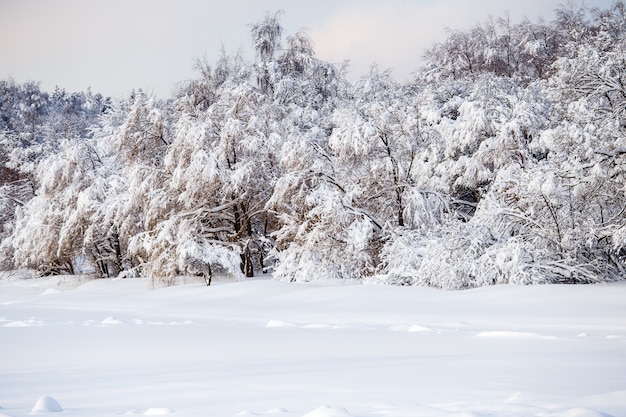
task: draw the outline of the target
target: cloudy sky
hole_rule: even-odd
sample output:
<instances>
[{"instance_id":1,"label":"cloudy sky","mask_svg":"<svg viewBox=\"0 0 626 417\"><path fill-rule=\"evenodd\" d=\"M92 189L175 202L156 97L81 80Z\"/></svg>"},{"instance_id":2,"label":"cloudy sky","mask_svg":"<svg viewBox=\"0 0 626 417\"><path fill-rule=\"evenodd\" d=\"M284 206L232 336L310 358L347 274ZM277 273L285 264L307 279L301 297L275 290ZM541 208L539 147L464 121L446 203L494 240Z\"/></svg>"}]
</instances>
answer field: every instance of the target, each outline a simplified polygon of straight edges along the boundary
<instances>
[{"instance_id":1,"label":"cloudy sky","mask_svg":"<svg viewBox=\"0 0 626 417\"><path fill-rule=\"evenodd\" d=\"M311 37L318 57L338 64L347 58L351 63L349 76L355 78L366 71L374 61L383 69L391 68L397 79L404 82L418 66L425 48L445 37L445 28L465 29L491 16L500 17L508 13L513 22L518 22L523 18L552 20L554 11L563 0L250 0L0 0L0 78L12 77L18 82L37 81L48 91L59 85L69 91L80 91L91 87L92 91L115 97L125 95L134 88L142 88L163 97L169 96L179 82L194 77L194 59L204 57L213 64L222 44L227 52L241 51L248 58L253 57L248 25L262 19L267 12L284 11L282 20L285 36L305 28ZM613 0L586 0L588 6L609 7Z\"/></svg>"}]
</instances>

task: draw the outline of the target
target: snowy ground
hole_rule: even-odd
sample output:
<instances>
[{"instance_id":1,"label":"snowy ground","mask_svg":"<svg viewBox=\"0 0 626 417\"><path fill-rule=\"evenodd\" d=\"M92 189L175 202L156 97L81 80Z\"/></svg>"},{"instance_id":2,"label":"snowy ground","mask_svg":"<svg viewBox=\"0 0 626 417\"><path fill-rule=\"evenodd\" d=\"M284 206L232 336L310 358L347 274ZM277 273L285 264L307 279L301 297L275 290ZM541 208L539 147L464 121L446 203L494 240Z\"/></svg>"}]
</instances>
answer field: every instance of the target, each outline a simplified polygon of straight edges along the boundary
<instances>
[{"instance_id":1,"label":"snowy ground","mask_svg":"<svg viewBox=\"0 0 626 417\"><path fill-rule=\"evenodd\" d=\"M87 280L84 276L22 280L5 275L0 286L0 417L46 414L58 406L64 410L56 414L74 417L162 415L184 416L351 417L464 417L499 416L573 417L626 416L626 284L587 286L500 286L460 292L445 292L434 289L340 284L286 284L258 278L241 283L218 283L208 288L198 283L153 290L144 279Z\"/></svg>"}]
</instances>

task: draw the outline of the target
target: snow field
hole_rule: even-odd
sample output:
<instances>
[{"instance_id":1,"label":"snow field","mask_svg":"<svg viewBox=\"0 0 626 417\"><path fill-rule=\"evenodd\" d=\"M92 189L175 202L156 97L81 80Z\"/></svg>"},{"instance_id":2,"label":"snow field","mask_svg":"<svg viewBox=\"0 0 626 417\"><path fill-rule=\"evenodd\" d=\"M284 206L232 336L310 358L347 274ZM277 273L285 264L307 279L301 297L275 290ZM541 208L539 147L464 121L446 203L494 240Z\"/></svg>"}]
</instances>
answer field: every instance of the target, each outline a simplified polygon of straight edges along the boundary
<instances>
[{"instance_id":1,"label":"snow field","mask_svg":"<svg viewBox=\"0 0 626 417\"><path fill-rule=\"evenodd\" d=\"M22 280L0 279L0 416L22 416L54 412L53 399L62 411L57 414L79 417L133 415L216 416L352 417L489 416L573 417L626 416L626 284L587 286L499 286L459 292L371 285L313 284L288 284L262 279L204 287L201 283L153 290L145 279L87 280L84 276Z\"/></svg>"}]
</instances>

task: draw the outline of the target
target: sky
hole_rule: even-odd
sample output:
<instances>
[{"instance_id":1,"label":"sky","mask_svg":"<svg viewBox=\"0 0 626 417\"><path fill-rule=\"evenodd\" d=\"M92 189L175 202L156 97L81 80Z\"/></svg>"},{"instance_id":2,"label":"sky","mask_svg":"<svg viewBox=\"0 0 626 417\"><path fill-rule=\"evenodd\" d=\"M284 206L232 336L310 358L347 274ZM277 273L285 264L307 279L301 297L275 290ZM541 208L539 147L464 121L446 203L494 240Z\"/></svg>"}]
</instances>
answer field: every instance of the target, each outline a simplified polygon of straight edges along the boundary
<instances>
[{"instance_id":1,"label":"sky","mask_svg":"<svg viewBox=\"0 0 626 417\"><path fill-rule=\"evenodd\" d=\"M138 88L161 97L169 97L180 83L197 76L194 66L197 59L206 59L210 64L215 62L222 48L228 53L241 52L246 59L253 59L253 50L249 35L251 25L261 20L267 14L282 10L283 38L304 29L311 38L318 58L335 63L350 62L348 77L354 79L367 72L374 62L382 69L390 69L398 81L406 81L421 63L424 51L434 43L445 39L446 29L466 29L490 17L509 16L514 24L526 17L533 21L541 17L548 21L553 19L554 11L564 0L267 0L0 0L0 79L13 78L16 82L37 81L44 90L53 90L57 85L69 91L82 91L89 88L106 96L121 97ZM587 0L586 6L608 8L614 0Z\"/></svg>"}]
</instances>

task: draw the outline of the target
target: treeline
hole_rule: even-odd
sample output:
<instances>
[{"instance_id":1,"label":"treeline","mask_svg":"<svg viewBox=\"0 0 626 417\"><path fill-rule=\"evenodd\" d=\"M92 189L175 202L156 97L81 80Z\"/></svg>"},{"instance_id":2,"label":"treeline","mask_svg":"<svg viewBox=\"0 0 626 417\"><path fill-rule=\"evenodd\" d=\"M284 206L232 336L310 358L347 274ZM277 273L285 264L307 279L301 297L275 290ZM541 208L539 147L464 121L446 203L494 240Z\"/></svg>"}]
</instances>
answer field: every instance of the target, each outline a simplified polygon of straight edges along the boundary
<instances>
[{"instance_id":1,"label":"treeline","mask_svg":"<svg viewBox=\"0 0 626 417\"><path fill-rule=\"evenodd\" d=\"M623 279L626 273L626 7L622 1L607 9L560 7L553 23L492 19L467 31L451 31L446 40L426 51L425 63L411 82L401 84L375 67L353 84L345 79L344 68L318 59L305 32L283 38L278 15L270 15L250 28L256 55L254 63L224 52L214 66L199 61L197 78L185 83L173 97L163 101L137 90L124 100L109 100L89 92L70 95L61 90L46 95L33 84L0 83L2 262L5 268L37 268L43 275L92 270L103 276L148 276L157 284L170 284L179 275L203 275L208 281L215 272L240 277L272 272L276 279L298 281L334 278L457 289L502 283L591 283Z\"/></svg>"}]
</instances>

